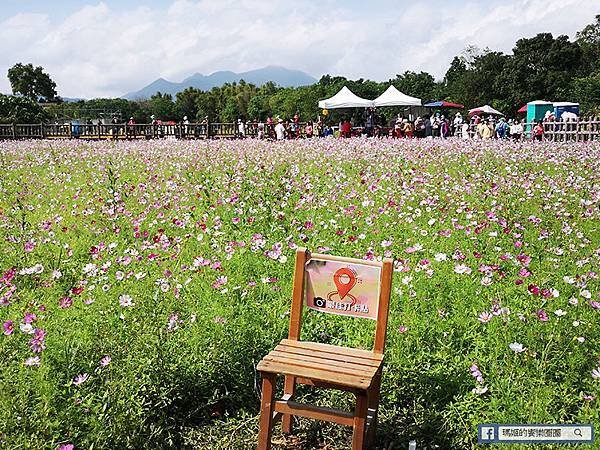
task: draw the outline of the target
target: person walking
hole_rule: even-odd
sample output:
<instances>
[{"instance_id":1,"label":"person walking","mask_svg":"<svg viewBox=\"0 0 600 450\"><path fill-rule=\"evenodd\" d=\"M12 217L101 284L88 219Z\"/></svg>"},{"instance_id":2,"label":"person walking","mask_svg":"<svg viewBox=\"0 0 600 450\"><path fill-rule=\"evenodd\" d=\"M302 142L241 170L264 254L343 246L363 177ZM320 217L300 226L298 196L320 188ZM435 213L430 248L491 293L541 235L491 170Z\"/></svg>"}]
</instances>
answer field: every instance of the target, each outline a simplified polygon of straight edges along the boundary
<instances>
[{"instance_id":1,"label":"person walking","mask_svg":"<svg viewBox=\"0 0 600 450\"><path fill-rule=\"evenodd\" d=\"M533 134L534 140L538 141L542 141L543 140L544 132L544 128L542 124L542 121L538 121L534 128L533 129Z\"/></svg>"},{"instance_id":2,"label":"person walking","mask_svg":"<svg viewBox=\"0 0 600 450\"><path fill-rule=\"evenodd\" d=\"M424 136L427 137L432 137L432 125L431 120L429 115L426 115L423 122L424 128Z\"/></svg>"},{"instance_id":3,"label":"person walking","mask_svg":"<svg viewBox=\"0 0 600 450\"><path fill-rule=\"evenodd\" d=\"M280 141L285 139L285 128L283 124L283 120L279 118L278 123L275 127L275 130L276 138L279 142Z\"/></svg>"}]
</instances>

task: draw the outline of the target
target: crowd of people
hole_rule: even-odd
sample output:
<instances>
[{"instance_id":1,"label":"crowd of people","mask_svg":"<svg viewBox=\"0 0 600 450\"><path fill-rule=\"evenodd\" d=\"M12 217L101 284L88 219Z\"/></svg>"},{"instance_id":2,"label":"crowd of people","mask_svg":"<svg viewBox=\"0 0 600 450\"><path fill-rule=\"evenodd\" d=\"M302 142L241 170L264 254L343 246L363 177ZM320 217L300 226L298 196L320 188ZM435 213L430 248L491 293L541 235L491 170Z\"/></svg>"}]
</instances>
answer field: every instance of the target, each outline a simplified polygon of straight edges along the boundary
<instances>
[{"instance_id":1,"label":"crowd of people","mask_svg":"<svg viewBox=\"0 0 600 450\"><path fill-rule=\"evenodd\" d=\"M290 119L268 117L266 121L258 120L245 120L240 118L233 124L235 136L239 138L256 137L260 139L283 140L332 136L344 138L355 136L405 138L446 138L453 137L465 139L502 139L521 140L526 133L537 140L542 140L549 129L555 130L562 118L558 121L550 110L543 119L533 124L526 124L524 119L507 119L490 115L475 115L465 118L459 111L452 116L447 116L439 112L416 117L398 115L388 122L383 116L378 116L374 109L368 108L358 124L354 117L345 116L334 127L327 116L319 114L315 121L302 122L298 112ZM152 115L149 123L154 126L151 132L159 137L166 133L164 126L178 126L179 136L183 137L195 135L201 136L211 134L208 116L198 123L191 123L186 115L180 122L171 121L165 122ZM114 115L108 125L99 118L97 126L90 120L83 124L89 126L87 132L92 133L102 125L110 126L110 133L117 136L120 132L128 136L139 134L142 128L138 128L133 116L125 121ZM139 124L143 127L148 124Z\"/></svg>"},{"instance_id":2,"label":"crowd of people","mask_svg":"<svg viewBox=\"0 0 600 450\"><path fill-rule=\"evenodd\" d=\"M525 131L524 120L506 120L502 118L497 119L492 116L485 117L476 115L465 119L459 112L451 119L439 113L421 116L413 119L399 115L387 124L376 118L373 111L369 111L363 123L358 127L350 117L343 117L335 127L328 125L320 114L315 121L301 122L298 113L290 120L268 118L266 122L260 121L245 121L238 118L237 125L237 136L241 138L249 136L255 136L262 139L285 140L289 139L336 136L343 138L363 135L369 137L413 138L448 138L453 136L465 139L521 139Z\"/></svg>"}]
</instances>

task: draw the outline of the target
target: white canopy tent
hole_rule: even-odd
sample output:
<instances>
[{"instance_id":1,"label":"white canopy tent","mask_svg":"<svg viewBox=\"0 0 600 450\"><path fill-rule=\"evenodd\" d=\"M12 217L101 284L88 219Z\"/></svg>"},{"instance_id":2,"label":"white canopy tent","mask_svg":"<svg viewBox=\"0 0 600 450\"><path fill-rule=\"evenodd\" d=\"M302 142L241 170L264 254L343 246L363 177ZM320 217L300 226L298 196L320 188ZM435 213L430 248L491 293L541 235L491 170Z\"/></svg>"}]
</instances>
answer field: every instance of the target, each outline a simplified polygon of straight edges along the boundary
<instances>
[{"instance_id":1,"label":"white canopy tent","mask_svg":"<svg viewBox=\"0 0 600 450\"><path fill-rule=\"evenodd\" d=\"M345 85L338 93L328 99L322 100L318 103L319 108L328 109L351 108L367 108L373 106L373 101L361 98L352 93Z\"/></svg>"},{"instance_id":2,"label":"white canopy tent","mask_svg":"<svg viewBox=\"0 0 600 450\"><path fill-rule=\"evenodd\" d=\"M387 90L374 100L373 101L373 106L377 107L394 106L421 106L422 104L421 99L409 96L401 92L394 86L390 85Z\"/></svg>"},{"instance_id":3,"label":"white canopy tent","mask_svg":"<svg viewBox=\"0 0 600 450\"><path fill-rule=\"evenodd\" d=\"M488 105L484 105L484 106L479 107L469 110L469 115L478 114L487 114L504 116L504 114L495 109Z\"/></svg>"}]
</instances>

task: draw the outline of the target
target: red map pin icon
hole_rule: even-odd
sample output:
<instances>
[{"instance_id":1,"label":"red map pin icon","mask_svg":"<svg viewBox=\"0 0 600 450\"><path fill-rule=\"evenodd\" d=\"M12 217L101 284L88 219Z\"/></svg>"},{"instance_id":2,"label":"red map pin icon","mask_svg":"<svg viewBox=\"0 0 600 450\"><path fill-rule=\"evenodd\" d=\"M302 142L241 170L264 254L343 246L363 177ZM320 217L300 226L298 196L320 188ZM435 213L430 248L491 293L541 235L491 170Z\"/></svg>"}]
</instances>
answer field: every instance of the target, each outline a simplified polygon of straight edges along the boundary
<instances>
[{"instance_id":1,"label":"red map pin icon","mask_svg":"<svg viewBox=\"0 0 600 450\"><path fill-rule=\"evenodd\" d=\"M341 300L350 292L357 282L356 275L351 269L347 268L339 268L335 273L333 277L334 282Z\"/></svg>"}]
</instances>

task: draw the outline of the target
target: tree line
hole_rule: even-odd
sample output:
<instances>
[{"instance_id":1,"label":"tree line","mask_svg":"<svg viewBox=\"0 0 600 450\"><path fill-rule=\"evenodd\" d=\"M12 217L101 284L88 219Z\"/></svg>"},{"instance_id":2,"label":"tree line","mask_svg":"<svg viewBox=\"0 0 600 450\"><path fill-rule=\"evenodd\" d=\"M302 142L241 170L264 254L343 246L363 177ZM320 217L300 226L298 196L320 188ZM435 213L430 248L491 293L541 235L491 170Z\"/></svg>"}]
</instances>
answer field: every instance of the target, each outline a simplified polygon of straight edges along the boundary
<instances>
[{"instance_id":1,"label":"tree line","mask_svg":"<svg viewBox=\"0 0 600 450\"><path fill-rule=\"evenodd\" d=\"M34 123L51 120L74 119L98 119L101 110L119 112L123 121L132 116L137 123L148 123L152 115L162 120L181 121L186 115L189 121L201 121L207 116L211 122L232 122L240 118L247 120L264 120L268 117L290 118L297 113L306 120L316 117L318 101L333 95L344 85L361 97L372 99L378 96L391 84L406 94L420 98L425 102L442 99L463 104L468 108L488 104L512 117L521 105L533 100L570 101L579 102L583 114L596 114L600 112L600 15L596 15L595 21L578 32L574 40L562 35L555 38L551 33L540 33L533 37L519 39L510 54L470 46L453 59L442 80L437 81L430 73L407 71L384 82L363 79L351 80L341 76L324 75L317 83L309 86L283 88L271 82L258 86L243 81L225 84L207 91L189 88L173 96L158 92L149 99L134 100L116 99L96 99L62 103L56 92L56 85L40 66L17 64L10 69L8 75L13 91L13 96L0 95L0 121L7 122ZM383 112L389 116L395 115L399 110L386 108ZM339 114L333 113L332 118L337 119Z\"/></svg>"}]
</instances>

